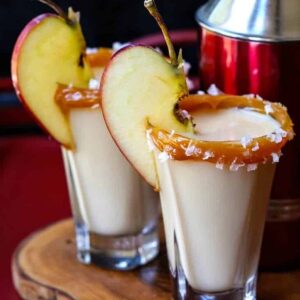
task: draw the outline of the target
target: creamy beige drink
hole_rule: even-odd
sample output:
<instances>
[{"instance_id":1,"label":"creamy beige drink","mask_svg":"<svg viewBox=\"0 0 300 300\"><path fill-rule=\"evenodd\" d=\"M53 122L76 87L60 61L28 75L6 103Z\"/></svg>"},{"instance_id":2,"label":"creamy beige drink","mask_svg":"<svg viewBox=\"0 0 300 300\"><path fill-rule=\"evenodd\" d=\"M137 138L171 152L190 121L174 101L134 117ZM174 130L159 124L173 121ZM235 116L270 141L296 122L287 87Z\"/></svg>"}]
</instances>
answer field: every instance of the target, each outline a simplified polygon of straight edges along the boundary
<instances>
[{"instance_id":1,"label":"creamy beige drink","mask_svg":"<svg viewBox=\"0 0 300 300\"><path fill-rule=\"evenodd\" d=\"M136 172L128 162L122 155L109 134L104 122L100 109L82 108L80 109L73 109L70 113L70 121L76 144L76 149L73 153L75 164L79 179L82 196L79 200L83 219L91 232L103 235L124 235L135 234L141 231L146 224L147 220L153 218L157 218L157 200L154 193L148 185L144 184ZM146 198L145 189L149 189L148 195Z\"/></svg>"},{"instance_id":2,"label":"creamy beige drink","mask_svg":"<svg viewBox=\"0 0 300 300\"><path fill-rule=\"evenodd\" d=\"M230 166L217 166L211 162L187 160L183 161L169 160L162 162L158 161L158 166L161 185L162 204L168 244L169 259L174 273L176 268L175 264L173 236L175 232L180 255L180 260L187 279L192 288L203 291L223 291L241 287L250 275L255 275L259 252L266 209L270 191L275 165L270 163L264 165L253 166L251 171L245 166L230 170ZM235 109L212 111L208 110L193 114L196 129L199 133L196 138L204 140L239 140L245 137L251 138L268 134L279 128L278 122L268 116L245 110Z\"/></svg>"},{"instance_id":3,"label":"creamy beige drink","mask_svg":"<svg viewBox=\"0 0 300 300\"><path fill-rule=\"evenodd\" d=\"M169 262L172 275L179 285L181 268L188 283L191 288L202 293L214 293L241 290L241 296L246 285L254 286L266 212L276 162L278 162L280 154L277 147L288 134L274 117L266 113L247 107L240 108L228 106L220 109L199 105L199 109L193 108L191 113L195 125L195 134L182 135L153 128L149 130L155 149L156 164L158 172ZM268 144L275 146L277 150L273 152L266 152Z\"/></svg>"},{"instance_id":4,"label":"creamy beige drink","mask_svg":"<svg viewBox=\"0 0 300 300\"><path fill-rule=\"evenodd\" d=\"M144 264L155 257L158 253L159 245L157 230L157 223L160 212L160 207L157 194L138 174L122 154L114 142L105 124L103 115L100 107L99 84L103 71L103 67L93 67L95 78L90 80L90 89L80 89L61 85L56 95L57 102L67 114L75 143L74 149L70 150L63 149L63 154L74 218L76 226L77 240L77 249L79 260L85 263L93 262L102 266L114 269L128 270Z\"/></svg>"}]
</instances>

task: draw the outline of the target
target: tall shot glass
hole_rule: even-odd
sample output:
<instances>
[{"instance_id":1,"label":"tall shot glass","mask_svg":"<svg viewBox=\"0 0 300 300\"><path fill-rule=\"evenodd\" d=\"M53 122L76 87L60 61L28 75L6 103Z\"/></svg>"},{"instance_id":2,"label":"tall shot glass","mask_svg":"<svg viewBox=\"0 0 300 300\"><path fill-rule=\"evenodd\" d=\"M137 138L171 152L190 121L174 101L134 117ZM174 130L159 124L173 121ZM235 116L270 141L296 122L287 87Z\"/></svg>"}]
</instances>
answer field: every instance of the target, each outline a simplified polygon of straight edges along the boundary
<instances>
[{"instance_id":1,"label":"tall shot glass","mask_svg":"<svg viewBox=\"0 0 300 300\"><path fill-rule=\"evenodd\" d=\"M109 134L103 119L102 113L99 107L80 107L82 108L71 109L69 114L70 122L76 144L76 150L62 149L64 163L75 226L77 246L77 258L84 263L93 263L106 268L121 270L128 270L147 263L157 255L159 250L159 241L157 229L157 223L160 209L158 197L147 184L142 181L136 172L122 155Z\"/></svg>"},{"instance_id":2,"label":"tall shot glass","mask_svg":"<svg viewBox=\"0 0 300 300\"><path fill-rule=\"evenodd\" d=\"M293 137L292 123L284 107L279 104L270 103L259 99L234 96L191 96L180 105L192 114L198 134L191 137L154 127L148 129L148 138L154 149L160 185L160 193L170 271L173 283L173 299L256 300L256 275L267 206L275 168L275 163L279 158L281 149L287 141Z\"/></svg>"}]
</instances>

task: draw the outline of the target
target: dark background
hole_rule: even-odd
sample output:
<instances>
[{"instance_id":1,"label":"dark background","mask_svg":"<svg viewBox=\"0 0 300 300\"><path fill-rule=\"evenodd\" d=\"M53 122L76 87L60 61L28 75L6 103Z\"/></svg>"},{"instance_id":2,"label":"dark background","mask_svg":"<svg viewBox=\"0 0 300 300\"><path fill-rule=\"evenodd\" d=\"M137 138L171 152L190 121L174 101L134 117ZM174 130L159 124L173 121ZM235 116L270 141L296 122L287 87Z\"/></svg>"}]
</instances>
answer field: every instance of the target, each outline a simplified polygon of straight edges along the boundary
<instances>
[{"instance_id":1,"label":"dark background","mask_svg":"<svg viewBox=\"0 0 300 300\"><path fill-rule=\"evenodd\" d=\"M137 38L146 34L157 32L159 30L155 22L143 6L143 0L56 0L55 2L65 9L71 6L76 10L81 11L81 20L83 31L87 41L88 46L92 47L99 46L111 46L113 42L117 41L124 42ZM51 9L40 3L36 0L0 0L0 76L9 76L10 63L10 59L13 47L18 35L27 23L33 18L42 13L51 11ZM157 0L156 3L170 30L197 27L194 16L197 8L206 1L204 0ZM192 56L191 60L196 60L192 54L187 56Z\"/></svg>"}]
</instances>

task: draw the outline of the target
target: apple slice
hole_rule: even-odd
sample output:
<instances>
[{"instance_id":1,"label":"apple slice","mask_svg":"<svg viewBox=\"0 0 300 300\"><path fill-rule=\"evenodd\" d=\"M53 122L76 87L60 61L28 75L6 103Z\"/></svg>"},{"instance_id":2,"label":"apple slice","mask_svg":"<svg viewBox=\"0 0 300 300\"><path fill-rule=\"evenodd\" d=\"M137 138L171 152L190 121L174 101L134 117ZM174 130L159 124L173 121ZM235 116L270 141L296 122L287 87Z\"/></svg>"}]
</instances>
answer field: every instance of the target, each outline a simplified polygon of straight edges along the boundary
<instances>
[{"instance_id":1,"label":"apple slice","mask_svg":"<svg viewBox=\"0 0 300 300\"><path fill-rule=\"evenodd\" d=\"M44 14L37 17L30 22L24 29L17 40L13 53L11 65L12 71L12 77L15 89L22 102L51 136L66 147L70 148L74 148L74 142L70 126L67 117L56 103L54 99L58 83L84 88L88 86L92 73L86 62L85 55L86 46L79 22L79 15L70 10L68 17L50 1L44 0L60 14Z\"/></svg>"},{"instance_id":2,"label":"apple slice","mask_svg":"<svg viewBox=\"0 0 300 300\"><path fill-rule=\"evenodd\" d=\"M179 99L188 94L183 68L182 59L177 59L174 49L165 26L152 1L148 1L147 4L151 3L151 12L155 17L159 19L159 25L163 28L170 54L170 61L166 60L161 54L151 48L143 46L129 46L120 50L115 54L106 68L102 77L101 86L102 109L106 123L111 134L118 146L125 156L137 170L154 188L158 189L158 181L152 154L147 143L146 130L148 123L169 130L173 130L177 132L193 132L192 122L187 119L185 121L177 110Z\"/></svg>"}]
</instances>

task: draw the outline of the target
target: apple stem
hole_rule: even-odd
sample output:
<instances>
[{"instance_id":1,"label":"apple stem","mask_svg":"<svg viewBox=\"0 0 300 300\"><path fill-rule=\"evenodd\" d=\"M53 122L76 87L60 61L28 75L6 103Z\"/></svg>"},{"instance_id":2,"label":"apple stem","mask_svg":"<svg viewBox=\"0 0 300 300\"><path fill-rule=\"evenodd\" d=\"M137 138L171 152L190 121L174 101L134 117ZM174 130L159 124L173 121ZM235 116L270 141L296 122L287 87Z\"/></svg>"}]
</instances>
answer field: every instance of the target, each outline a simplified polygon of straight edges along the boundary
<instances>
[{"instance_id":1,"label":"apple stem","mask_svg":"<svg viewBox=\"0 0 300 300\"><path fill-rule=\"evenodd\" d=\"M144 5L145 7L148 11L154 18L158 24L162 32L167 45L168 50L171 62L172 65L177 66L178 66L178 62L176 54L169 32L165 23L161 15L158 10L154 0L144 0Z\"/></svg>"},{"instance_id":2,"label":"apple stem","mask_svg":"<svg viewBox=\"0 0 300 300\"><path fill-rule=\"evenodd\" d=\"M64 11L60 6L51 0L37 0L37 1L42 3L53 9L56 13L64 19L68 24L72 25L73 23L73 22Z\"/></svg>"}]
</instances>

